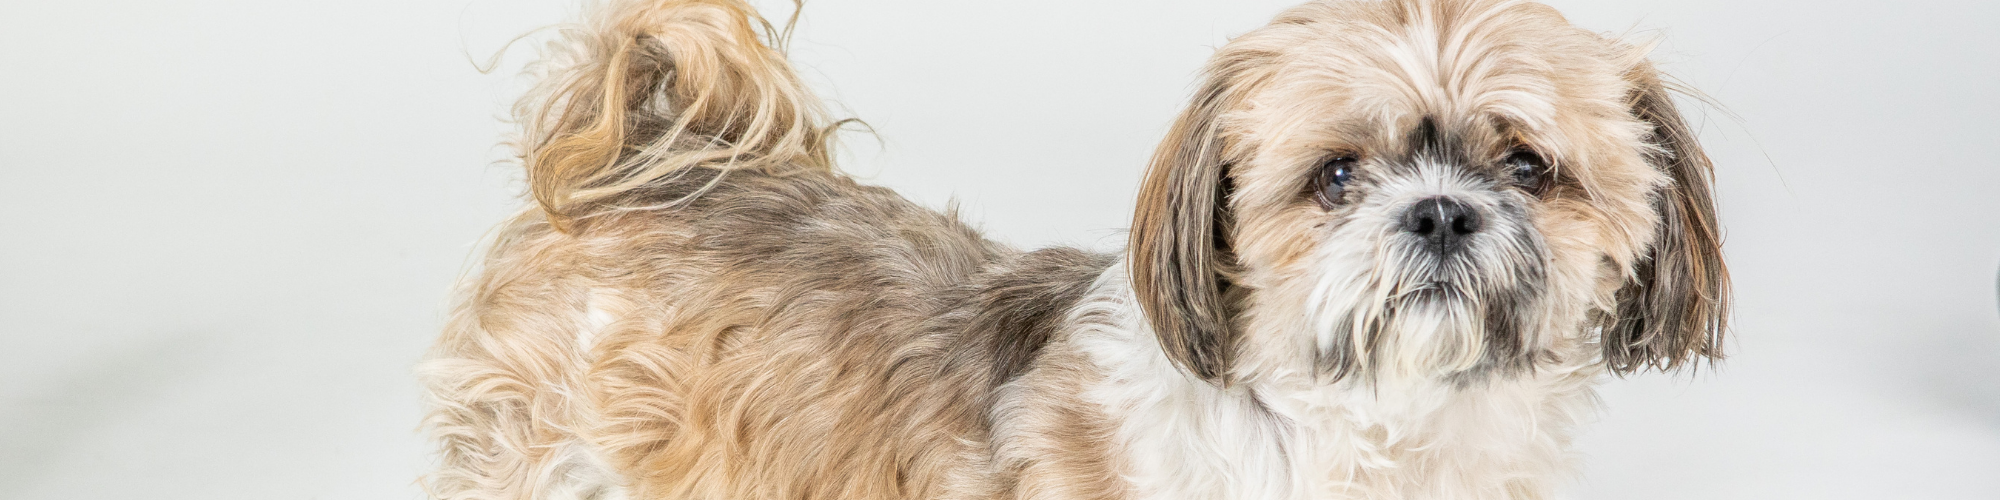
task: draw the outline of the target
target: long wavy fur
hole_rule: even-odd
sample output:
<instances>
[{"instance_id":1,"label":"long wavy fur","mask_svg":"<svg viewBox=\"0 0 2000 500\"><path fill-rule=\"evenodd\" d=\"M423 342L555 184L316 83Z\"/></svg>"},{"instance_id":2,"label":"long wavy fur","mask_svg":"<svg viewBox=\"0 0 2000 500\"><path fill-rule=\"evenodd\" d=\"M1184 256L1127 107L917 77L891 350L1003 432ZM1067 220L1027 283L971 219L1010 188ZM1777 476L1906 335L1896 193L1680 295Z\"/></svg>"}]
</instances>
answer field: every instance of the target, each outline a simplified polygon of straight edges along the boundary
<instances>
[{"instance_id":1,"label":"long wavy fur","mask_svg":"<svg viewBox=\"0 0 2000 500\"><path fill-rule=\"evenodd\" d=\"M740 0L621 0L604 3L581 24L562 29L563 37L548 44L544 59L530 70L541 83L515 106L516 117L525 127L520 145L532 195L559 230L603 212L680 201L626 199L635 189L677 177L692 168L727 170L754 169L773 174L831 169L830 139L838 124L828 119L821 102L800 81L783 54L785 34Z\"/></svg>"}]
</instances>

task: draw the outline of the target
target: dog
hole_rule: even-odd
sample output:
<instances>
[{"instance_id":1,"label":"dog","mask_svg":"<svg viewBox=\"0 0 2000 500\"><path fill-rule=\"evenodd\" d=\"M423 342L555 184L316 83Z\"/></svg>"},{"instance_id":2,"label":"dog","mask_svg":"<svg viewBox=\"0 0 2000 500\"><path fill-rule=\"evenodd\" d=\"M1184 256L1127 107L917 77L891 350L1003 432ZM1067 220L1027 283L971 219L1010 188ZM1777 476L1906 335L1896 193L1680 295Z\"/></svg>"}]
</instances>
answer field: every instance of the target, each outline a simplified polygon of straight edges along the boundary
<instances>
[{"instance_id":1,"label":"dog","mask_svg":"<svg viewBox=\"0 0 2000 500\"><path fill-rule=\"evenodd\" d=\"M1113 255L1059 247L1024 252L987 239L961 220L836 172L829 146L840 127L787 64L781 30L740 0L618 0L594 9L531 69L541 83L516 108L531 205L502 226L421 371L431 403L426 425L441 450L440 468L423 481L431 496L447 499L1546 499L1571 476L1571 441L1594 406L1592 384L1611 375L1687 369L1720 358L1730 298L1711 186L1712 168L1643 47L1575 27L1546 5L1506 0L1312 0L1219 48L1145 173L1125 251Z\"/></svg>"}]
</instances>

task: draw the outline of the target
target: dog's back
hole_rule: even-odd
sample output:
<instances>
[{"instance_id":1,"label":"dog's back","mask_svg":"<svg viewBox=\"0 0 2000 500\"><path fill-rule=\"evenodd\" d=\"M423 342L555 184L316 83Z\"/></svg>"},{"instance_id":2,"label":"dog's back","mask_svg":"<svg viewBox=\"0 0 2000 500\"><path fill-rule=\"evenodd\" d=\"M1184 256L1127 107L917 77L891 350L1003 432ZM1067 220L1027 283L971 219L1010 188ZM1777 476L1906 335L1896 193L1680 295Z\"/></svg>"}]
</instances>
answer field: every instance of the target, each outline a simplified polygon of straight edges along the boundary
<instances>
[{"instance_id":1,"label":"dog's back","mask_svg":"<svg viewBox=\"0 0 2000 500\"><path fill-rule=\"evenodd\" d=\"M528 128L521 151L538 204L505 225L423 370L434 407L426 423L442 445L442 465L426 484L438 498L942 498L991 495L1000 488L989 476L986 414L994 387L1025 367L1069 303L1081 295L1109 258L1061 248L1025 255L987 241L953 217L910 203L887 189L859 185L830 169L826 143L832 126L776 50L756 38L760 18L738 1L618 2L552 49L541 90L518 107Z\"/></svg>"}]
</instances>

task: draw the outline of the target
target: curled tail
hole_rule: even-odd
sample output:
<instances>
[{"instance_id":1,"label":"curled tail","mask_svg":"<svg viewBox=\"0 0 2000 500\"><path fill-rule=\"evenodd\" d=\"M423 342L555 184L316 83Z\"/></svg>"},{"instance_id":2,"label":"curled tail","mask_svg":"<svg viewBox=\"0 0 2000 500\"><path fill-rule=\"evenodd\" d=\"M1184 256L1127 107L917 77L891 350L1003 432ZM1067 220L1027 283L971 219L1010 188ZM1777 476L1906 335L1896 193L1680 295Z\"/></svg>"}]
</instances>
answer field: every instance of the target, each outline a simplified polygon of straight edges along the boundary
<instances>
[{"instance_id":1,"label":"curled tail","mask_svg":"<svg viewBox=\"0 0 2000 500\"><path fill-rule=\"evenodd\" d=\"M568 231L576 221L622 206L622 196L693 168L754 169L775 173L800 169L831 169L830 139L834 129L820 103L797 76L782 51L784 35L742 0L611 0L598 6L580 25L570 27L531 70L541 83L515 106L516 119L526 127L519 143L532 194L556 228Z\"/></svg>"}]
</instances>

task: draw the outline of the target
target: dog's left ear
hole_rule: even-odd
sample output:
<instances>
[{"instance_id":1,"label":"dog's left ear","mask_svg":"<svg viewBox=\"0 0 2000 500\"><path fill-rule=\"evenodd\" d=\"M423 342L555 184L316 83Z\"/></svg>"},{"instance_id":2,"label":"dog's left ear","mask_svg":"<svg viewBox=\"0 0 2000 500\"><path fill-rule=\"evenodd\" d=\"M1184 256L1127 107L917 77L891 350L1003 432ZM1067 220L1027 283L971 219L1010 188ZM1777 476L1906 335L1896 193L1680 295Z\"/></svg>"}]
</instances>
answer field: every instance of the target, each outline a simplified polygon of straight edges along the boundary
<instances>
[{"instance_id":1,"label":"dog's left ear","mask_svg":"<svg viewBox=\"0 0 2000 500\"><path fill-rule=\"evenodd\" d=\"M1227 207L1229 188L1217 122L1228 98L1227 76L1214 70L1179 118L1155 154L1140 191L1130 236L1127 264L1137 300L1168 358L1182 369L1212 383L1225 384L1235 336L1230 333L1232 313L1225 296L1230 284L1224 273L1235 261L1229 242L1230 212Z\"/></svg>"},{"instance_id":2,"label":"dog's left ear","mask_svg":"<svg viewBox=\"0 0 2000 500\"><path fill-rule=\"evenodd\" d=\"M1648 161L1671 180L1655 194L1654 205L1661 218L1653 244L1636 264L1632 274L1617 294L1615 317L1607 318L1602 331L1603 355L1609 369L1622 375L1651 368L1667 371L1705 359L1712 360L1722 358L1721 345L1729 313L1730 289L1728 273L1722 257L1719 225L1712 196L1712 165L1672 101L1669 88L1651 63L1640 61L1626 76L1635 85L1631 101L1634 116L1650 125L1654 151L1648 152Z\"/></svg>"}]
</instances>

